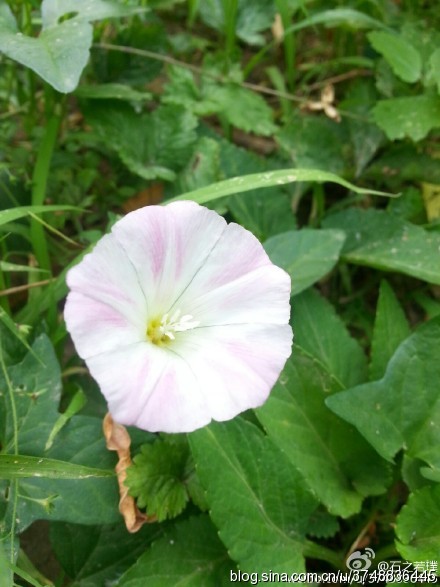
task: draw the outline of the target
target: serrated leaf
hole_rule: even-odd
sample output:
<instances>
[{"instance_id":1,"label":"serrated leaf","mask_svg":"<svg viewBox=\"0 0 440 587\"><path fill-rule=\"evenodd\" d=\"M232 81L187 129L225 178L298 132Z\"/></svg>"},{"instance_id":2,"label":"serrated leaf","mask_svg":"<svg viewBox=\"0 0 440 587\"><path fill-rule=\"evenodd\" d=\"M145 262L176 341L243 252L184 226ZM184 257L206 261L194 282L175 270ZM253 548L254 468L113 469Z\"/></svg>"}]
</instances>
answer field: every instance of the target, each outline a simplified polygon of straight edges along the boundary
<instances>
[{"instance_id":1,"label":"serrated leaf","mask_svg":"<svg viewBox=\"0 0 440 587\"><path fill-rule=\"evenodd\" d=\"M431 130L440 126L440 98L436 96L424 95L419 96L394 98L378 101L372 112L374 119L377 124L386 134L390 140L401 139L408 137L415 141L419 141L426 137Z\"/></svg>"},{"instance_id":2,"label":"serrated leaf","mask_svg":"<svg viewBox=\"0 0 440 587\"><path fill-rule=\"evenodd\" d=\"M146 508L149 513L155 515L159 521L175 517L181 513L187 504L189 497L186 483L194 473L192 460L188 445L184 436L178 441L167 441L166 437L151 444L144 444L141 448L141 453L134 457L132 466L127 469L127 477L126 484L129 488L129 493L137 499L137 503L140 508Z\"/></svg>"},{"instance_id":3,"label":"serrated leaf","mask_svg":"<svg viewBox=\"0 0 440 587\"><path fill-rule=\"evenodd\" d=\"M123 161L132 172L146 179L160 178L169 181L174 179L177 171L185 165L190 157L197 137L195 131L197 120L192 114L179 106L169 105L161 106L150 114L140 115L136 114L132 108L123 103L109 102L105 109L91 106L87 107L86 114L87 118L96 129L104 141L116 150Z\"/></svg>"},{"instance_id":4,"label":"serrated leaf","mask_svg":"<svg viewBox=\"0 0 440 587\"><path fill-rule=\"evenodd\" d=\"M292 279L292 285L291 296L296 295L307 288L330 272L337 262L346 236L342 231L330 230L302 229L281 234L268 239L263 245L273 263L285 269Z\"/></svg>"},{"instance_id":5,"label":"serrated leaf","mask_svg":"<svg viewBox=\"0 0 440 587\"><path fill-rule=\"evenodd\" d=\"M411 333L409 326L404 313L390 285L384 280L380 284L379 296L376 313L371 349L370 380L380 379L385 373L387 365L392 356L398 347Z\"/></svg>"},{"instance_id":6,"label":"serrated leaf","mask_svg":"<svg viewBox=\"0 0 440 587\"><path fill-rule=\"evenodd\" d=\"M385 375L380 381L368 383L334 395L326 401L331 410L347 421L354 425L383 458L391 461L399 450L404 449L411 458L418 458L433 468L440 468L440 398L438 384L440 377L440 347L438 343L440 335L440 318L434 318L422 326L401 344L388 364Z\"/></svg>"},{"instance_id":7,"label":"serrated leaf","mask_svg":"<svg viewBox=\"0 0 440 587\"><path fill-rule=\"evenodd\" d=\"M302 572L304 565L305 532L310 515L316 507L316 503L304 486L302 478L278 448L253 424L238 418L227 423L214 423L189 435L189 440L201 482L205 486L212 519L219 530L219 534L231 556L243 570L256 572L269 569L286 572Z\"/></svg>"},{"instance_id":8,"label":"serrated leaf","mask_svg":"<svg viewBox=\"0 0 440 587\"><path fill-rule=\"evenodd\" d=\"M236 127L244 131L265 136L271 135L276 131L276 127L273 122L273 111L260 95L248 89L235 84L221 85L210 83L205 90L206 99L210 102L218 105L217 112L222 114L232 126Z\"/></svg>"},{"instance_id":9,"label":"serrated leaf","mask_svg":"<svg viewBox=\"0 0 440 587\"><path fill-rule=\"evenodd\" d=\"M345 231L347 236L342 252L342 256L345 260L357 264L371 266L383 270L396 271L436 284L440 284L440 234L433 231L428 231L421 227L413 224L385 211L371 209L365 210L353 208L330 216L324 220L323 225L327 228L333 228Z\"/></svg>"},{"instance_id":10,"label":"serrated leaf","mask_svg":"<svg viewBox=\"0 0 440 587\"><path fill-rule=\"evenodd\" d=\"M67 576L72 580L75 587L94 587L118 581L122 573L135 563L139 556L145 552L151 542L162 536L162 529L157 525L145 525L135 534L128 533L122 520L116 525L95 526L54 522L50 523L50 540L57 559Z\"/></svg>"},{"instance_id":11,"label":"serrated leaf","mask_svg":"<svg viewBox=\"0 0 440 587\"><path fill-rule=\"evenodd\" d=\"M380 31L373 31L367 35L369 40L376 51L382 54L393 70L396 75L405 82L414 83L420 79L422 68L422 62L421 55L413 45L401 35Z\"/></svg>"},{"instance_id":12,"label":"serrated leaf","mask_svg":"<svg viewBox=\"0 0 440 587\"><path fill-rule=\"evenodd\" d=\"M118 587L146 587L162 587L166 586L193 587L197 586L210 587L225 587L230 585L230 570L233 566L223 545L219 540L216 529L206 515L187 519L167 528L164 537L155 542L119 580Z\"/></svg>"},{"instance_id":13,"label":"serrated leaf","mask_svg":"<svg viewBox=\"0 0 440 587\"><path fill-rule=\"evenodd\" d=\"M440 550L440 485L423 488L410 495L407 504L402 509L397 519L396 532L397 538L396 545L399 552L403 558L412 562L423 561L437 561ZM433 571L434 575L439 573L437 567Z\"/></svg>"},{"instance_id":14,"label":"serrated leaf","mask_svg":"<svg viewBox=\"0 0 440 587\"><path fill-rule=\"evenodd\" d=\"M337 517L333 516L326 511L317 509L312 515L309 521L307 535L319 538L330 538L338 532L340 528L339 522Z\"/></svg>"}]
</instances>

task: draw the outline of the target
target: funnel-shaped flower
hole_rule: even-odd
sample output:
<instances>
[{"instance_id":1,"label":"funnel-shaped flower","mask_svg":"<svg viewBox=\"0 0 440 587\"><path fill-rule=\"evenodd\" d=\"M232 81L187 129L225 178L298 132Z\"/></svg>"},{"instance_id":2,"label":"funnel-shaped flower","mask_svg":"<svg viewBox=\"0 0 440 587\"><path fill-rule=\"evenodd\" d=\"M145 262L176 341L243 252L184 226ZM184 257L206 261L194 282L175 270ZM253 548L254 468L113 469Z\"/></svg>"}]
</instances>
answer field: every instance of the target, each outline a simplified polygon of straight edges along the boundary
<instances>
[{"instance_id":1,"label":"funnel-shaped flower","mask_svg":"<svg viewBox=\"0 0 440 587\"><path fill-rule=\"evenodd\" d=\"M111 232L99 241L92 252L68 272L67 281L70 289L65 308L65 319L79 355L84 359L107 400L110 412L117 422L151 431L178 432L192 431L214 420L228 420L242 411L259 406L265 401L291 352L292 332L288 322L289 316L290 278L284 271L272 264L260 243L252 234L237 224L229 224L215 212L191 202L183 201L163 206L149 206L128 214L114 225Z\"/></svg>"}]
</instances>

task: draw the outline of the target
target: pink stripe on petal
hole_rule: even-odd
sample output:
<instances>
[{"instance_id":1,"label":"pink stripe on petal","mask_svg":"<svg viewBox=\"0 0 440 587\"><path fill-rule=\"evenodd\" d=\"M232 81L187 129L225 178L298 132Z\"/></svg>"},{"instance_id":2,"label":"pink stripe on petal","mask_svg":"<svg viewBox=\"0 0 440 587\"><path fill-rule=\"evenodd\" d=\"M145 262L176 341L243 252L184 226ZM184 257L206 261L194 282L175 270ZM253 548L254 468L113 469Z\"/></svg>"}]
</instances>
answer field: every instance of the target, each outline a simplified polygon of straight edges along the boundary
<instances>
[{"instance_id":1,"label":"pink stripe on petal","mask_svg":"<svg viewBox=\"0 0 440 587\"><path fill-rule=\"evenodd\" d=\"M217 214L192 202L176 202L165 207L157 206L148 206L129 214L114 226L112 233L136 269L140 283L148 298L149 303L156 313L165 313L188 286L205 262L211 250L227 226L224 219Z\"/></svg>"}]
</instances>

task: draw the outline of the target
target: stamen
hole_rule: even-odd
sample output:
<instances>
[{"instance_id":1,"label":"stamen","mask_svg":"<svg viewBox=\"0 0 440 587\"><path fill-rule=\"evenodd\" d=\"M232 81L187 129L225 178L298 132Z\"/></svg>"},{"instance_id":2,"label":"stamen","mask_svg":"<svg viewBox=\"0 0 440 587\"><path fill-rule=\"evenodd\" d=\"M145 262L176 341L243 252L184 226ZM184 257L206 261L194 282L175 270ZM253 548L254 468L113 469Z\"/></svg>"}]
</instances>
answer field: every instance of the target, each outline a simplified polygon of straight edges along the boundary
<instances>
[{"instance_id":1,"label":"stamen","mask_svg":"<svg viewBox=\"0 0 440 587\"><path fill-rule=\"evenodd\" d=\"M180 318L181 312L178 308L169 318L169 313L164 314L160 319L154 319L149 322L147 329L147 336L152 343L160 346L176 339L175 334L177 332L183 332L197 327L200 323L199 321L194 321L192 315L185 315Z\"/></svg>"}]
</instances>

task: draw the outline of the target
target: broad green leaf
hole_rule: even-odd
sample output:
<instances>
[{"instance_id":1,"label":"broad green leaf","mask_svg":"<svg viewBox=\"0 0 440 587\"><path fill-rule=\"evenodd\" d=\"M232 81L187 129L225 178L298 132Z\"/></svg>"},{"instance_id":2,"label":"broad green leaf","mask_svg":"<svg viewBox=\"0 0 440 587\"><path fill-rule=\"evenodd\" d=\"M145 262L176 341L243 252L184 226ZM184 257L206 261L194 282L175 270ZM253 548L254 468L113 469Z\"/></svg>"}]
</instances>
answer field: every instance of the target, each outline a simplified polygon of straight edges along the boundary
<instances>
[{"instance_id":1,"label":"broad green leaf","mask_svg":"<svg viewBox=\"0 0 440 587\"><path fill-rule=\"evenodd\" d=\"M324 117L297 116L290 121L276 134L276 139L282 150L291 160L294 166L300 168L320 169L330 172L342 174L348 166L346 146L349 140L346 126Z\"/></svg>"},{"instance_id":2,"label":"broad green leaf","mask_svg":"<svg viewBox=\"0 0 440 587\"><path fill-rule=\"evenodd\" d=\"M0 479L11 479L33 477L41 477L53 479L83 479L93 477L111 477L115 475L114 470L102 470L53 459L43 458L33 456L0 454Z\"/></svg>"},{"instance_id":3,"label":"broad green leaf","mask_svg":"<svg viewBox=\"0 0 440 587\"><path fill-rule=\"evenodd\" d=\"M355 340L351 338L342 322L337 316L329 303L311 289L293 299L293 323L296 345L268 401L256 413L272 441L278 445L303 476L311 490L332 514L346 517L359 511L364 497L382 493L386 488L389 478L387 466L353 427L347 426L332 414L325 405L326 398L347 386L365 380L366 370L365 356Z\"/></svg>"},{"instance_id":4,"label":"broad green leaf","mask_svg":"<svg viewBox=\"0 0 440 587\"><path fill-rule=\"evenodd\" d=\"M440 318L437 317L422 325L399 346L389 363L384 377L379 381L367 383L332 396L326 403L340 417L354 425L383 458L391 461L399 450L403 449L410 457L420 459L433 468L440 468L440 399L438 383L440 379L440 347L438 343L440 335Z\"/></svg>"},{"instance_id":5,"label":"broad green leaf","mask_svg":"<svg viewBox=\"0 0 440 587\"><path fill-rule=\"evenodd\" d=\"M207 186L217 181L223 177L220 167L220 148L218 142L208 137L201 137L195 145L191 159L183 170L179 175L177 181L174 185L175 193L182 193L182 192Z\"/></svg>"},{"instance_id":6,"label":"broad green leaf","mask_svg":"<svg viewBox=\"0 0 440 587\"><path fill-rule=\"evenodd\" d=\"M352 263L369 266L388 271L396 271L436 284L440 284L440 233L433 231L428 231L421 227L405 221L398 217L384 211L371 209L365 210L351 208L342 212L329 216L323 223L326 228L340 229L346 232L347 236L342 252L342 257Z\"/></svg>"},{"instance_id":7,"label":"broad green leaf","mask_svg":"<svg viewBox=\"0 0 440 587\"><path fill-rule=\"evenodd\" d=\"M422 68L422 62L421 55L413 45L402 36L382 31L374 31L368 34L368 38L375 50L384 56L396 75L405 82L414 83L420 79Z\"/></svg>"},{"instance_id":8,"label":"broad green leaf","mask_svg":"<svg viewBox=\"0 0 440 587\"><path fill-rule=\"evenodd\" d=\"M337 382L321 366L298 347L294 347L293 356L288 362L279 380L265 405L256 412L269 437L284 453L291 462L301 473L310 489L331 514L346 517L359 512L364 498L369 495L376 495L384 492L389 481L389 476L383 463L356 430L335 417L325 406L325 399L331 394L341 389Z\"/></svg>"},{"instance_id":9,"label":"broad green leaf","mask_svg":"<svg viewBox=\"0 0 440 587\"><path fill-rule=\"evenodd\" d=\"M142 12L142 9L134 9L119 3L113 0L75 0L74 4L69 0L43 0L41 7L43 23L43 27L46 28L57 25L62 17L66 15L70 15L72 19L90 22L103 19L127 16L138 12Z\"/></svg>"},{"instance_id":10,"label":"broad green leaf","mask_svg":"<svg viewBox=\"0 0 440 587\"><path fill-rule=\"evenodd\" d=\"M89 526L59 522L50 522L50 540L57 559L68 577L72 580L75 587L94 587L117 583L122 573L132 566L151 543L162 535L162 528L156 524L150 524L143 526L139 532L132 534L127 532L125 525L122 520L117 525Z\"/></svg>"},{"instance_id":11,"label":"broad green leaf","mask_svg":"<svg viewBox=\"0 0 440 587\"><path fill-rule=\"evenodd\" d=\"M245 571L261 571L269 569L287 572L302 572L304 568L305 535L308 519L316 507L316 503L304 486L304 480L282 453L255 425L238 418L227 423L215 423L188 435L200 479L207 492L210 514L231 557Z\"/></svg>"},{"instance_id":12,"label":"broad green leaf","mask_svg":"<svg viewBox=\"0 0 440 587\"><path fill-rule=\"evenodd\" d=\"M415 141L419 141L426 137L431 130L440 126L440 97L428 95L418 95L420 96L392 98L378 101L373 110L373 115L376 123L386 134L390 140L401 139L408 137Z\"/></svg>"},{"instance_id":13,"label":"broad green leaf","mask_svg":"<svg viewBox=\"0 0 440 587\"><path fill-rule=\"evenodd\" d=\"M19 32L14 18L7 5L3 2L0 12L0 50L9 57L30 68L56 89L60 92L67 93L73 91L78 84L81 73L87 62L92 41L92 27L90 22L98 19L126 15L134 12L130 9L110 0L78 0L73 7L72 3L65 0L44 0L41 7L43 27L38 37L32 37L26 36ZM67 13L73 13L73 17L60 23L60 18Z\"/></svg>"},{"instance_id":14,"label":"broad green leaf","mask_svg":"<svg viewBox=\"0 0 440 587\"><path fill-rule=\"evenodd\" d=\"M367 374L367 366L365 354L357 341L351 337L341 318L337 315L332 305L324 298L319 295L315 290L311 289L296 297L292 302L293 329L295 333L295 343L322 366L329 376L339 382L341 387L350 387L366 380Z\"/></svg>"},{"instance_id":15,"label":"broad green leaf","mask_svg":"<svg viewBox=\"0 0 440 587\"><path fill-rule=\"evenodd\" d=\"M165 536L156 541L118 581L118 587L163 587L167 586L190 587L202 586L207 587L225 587L230 585L230 571L234 566L218 536L217 531L207 515L187 519L168 527L165 531Z\"/></svg>"},{"instance_id":16,"label":"broad green leaf","mask_svg":"<svg viewBox=\"0 0 440 587\"><path fill-rule=\"evenodd\" d=\"M410 495L407 504L403 506L397 519L396 532L397 538L396 545L399 552L403 558L412 562L425 561L438 561L440 550L440 485L435 486L428 486ZM439 574L439 568L433 568L433 575Z\"/></svg>"},{"instance_id":17,"label":"broad green leaf","mask_svg":"<svg viewBox=\"0 0 440 587\"><path fill-rule=\"evenodd\" d=\"M105 100L114 99L127 101L140 102L150 100L152 96L149 92L142 92L134 89L127 85L116 83L106 83L108 84L92 85L86 86L82 85L77 88L74 95L83 98L101 100Z\"/></svg>"},{"instance_id":18,"label":"broad green leaf","mask_svg":"<svg viewBox=\"0 0 440 587\"><path fill-rule=\"evenodd\" d=\"M235 177L219 182L208 187L201 188L181 195L168 201L188 200L192 200L202 204L230 195L245 192L250 190L284 185L296 182L331 182L336 183L359 194L371 194L376 195L391 196L391 194L358 187L332 173L324 171L309 169L286 169L252 174Z\"/></svg>"},{"instance_id":19,"label":"broad green leaf","mask_svg":"<svg viewBox=\"0 0 440 587\"><path fill-rule=\"evenodd\" d=\"M51 344L46 335L41 335L35 341L30 352L18 363L7 368L7 377L0 371L0 387L4 393L0 397L0 444L4 453L13 457L16 448L18 454L34 456L40 459L54 459L78 465L100 469L113 469L115 462L113 454L106 450L102 430L101 420L77 415L60 431L50 450L45 452L45 445L59 416L58 408L61 388L61 377L58 362ZM63 520L81 523L112 523L120 517L117 507L119 499L116 479L112 477L73 479L68 481L56 478L31 477L18 480L19 499L17 507L18 528L20 532L36 519L48 519ZM0 507L6 505L6 521L13 514L11 501L4 502L4 492L0 490ZM5 481L0 483L3 490L9 483ZM13 398L15 408L13 412L11 404ZM17 436L18 446L14 447Z\"/></svg>"},{"instance_id":20,"label":"broad green leaf","mask_svg":"<svg viewBox=\"0 0 440 587\"><path fill-rule=\"evenodd\" d=\"M286 270L292 278L292 296L296 295L326 275L336 265L345 237L343 231L333 230L300 229L302 230L284 233L270 238L264 243L264 247L272 262Z\"/></svg>"},{"instance_id":21,"label":"broad green leaf","mask_svg":"<svg viewBox=\"0 0 440 587\"><path fill-rule=\"evenodd\" d=\"M429 62L429 67L428 76L429 80L436 84L438 92L440 92L440 48L437 48L430 57Z\"/></svg>"},{"instance_id":22,"label":"broad green leaf","mask_svg":"<svg viewBox=\"0 0 440 587\"><path fill-rule=\"evenodd\" d=\"M66 205L43 205L37 206L20 206L18 207L0 211L0 226L32 214L38 214L46 212L63 211L80 211L80 208Z\"/></svg>"},{"instance_id":23,"label":"broad green leaf","mask_svg":"<svg viewBox=\"0 0 440 587\"><path fill-rule=\"evenodd\" d=\"M390 285L384 279L381 283L375 321L371 348L370 379L373 380L380 379L385 373L387 365L397 348L411 333L409 326L404 313Z\"/></svg>"},{"instance_id":24,"label":"broad green leaf","mask_svg":"<svg viewBox=\"0 0 440 587\"><path fill-rule=\"evenodd\" d=\"M187 484L190 476L194 474L194 466L186 439L182 436L170 440L166 437L149 444L144 444L141 448L141 452L133 458L133 464L128 468L126 484L130 494L135 497L139 507L156 516L159 522L165 519L175 517L183 511L189 499Z\"/></svg>"},{"instance_id":25,"label":"broad green leaf","mask_svg":"<svg viewBox=\"0 0 440 587\"><path fill-rule=\"evenodd\" d=\"M235 84L226 84L220 85L210 82L207 86L204 93L208 102L216 105L216 112L223 115L231 125L247 132L251 132L257 135L261 135L266 136L274 134L276 127L273 122L273 112L262 97L258 94L248 89Z\"/></svg>"},{"instance_id":26,"label":"broad green leaf","mask_svg":"<svg viewBox=\"0 0 440 587\"><path fill-rule=\"evenodd\" d=\"M188 162L197 138L195 131L197 120L194 115L179 106L170 105L160 106L152 114L139 115L129 106L123 103L109 102L105 108L89 106L86 111L86 116L88 120L96 129L106 144L115 150L128 168L134 173L146 179L152 179L159 178L164 180L171 181L175 179L176 173Z\"/></svg>"}]
</instances>

